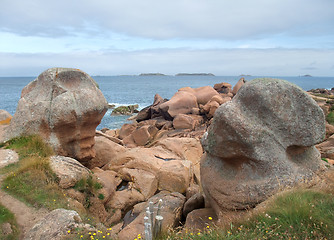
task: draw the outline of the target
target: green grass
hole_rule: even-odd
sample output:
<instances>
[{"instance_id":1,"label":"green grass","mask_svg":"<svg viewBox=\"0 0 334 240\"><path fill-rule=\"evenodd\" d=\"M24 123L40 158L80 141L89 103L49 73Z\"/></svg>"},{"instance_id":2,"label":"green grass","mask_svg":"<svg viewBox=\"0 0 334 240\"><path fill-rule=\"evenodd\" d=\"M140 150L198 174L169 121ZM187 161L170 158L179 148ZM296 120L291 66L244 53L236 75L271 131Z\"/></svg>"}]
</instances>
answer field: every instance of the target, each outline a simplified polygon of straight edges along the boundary
<instances>
[{"instance_id":1,"label":"green grass","mask_svg":"<svg viewBox=\"0 0 334 240\"><path fill-rule=\"evenodd\" d=\"M43 141L39 136L22 136L24 137L14 138L6 143L6 147L15 150L20 155L20 161L5 168L0 172L7 175L2 184L2 189L17 198L34 207L44 207L50 209L50 210L62 207L67 208L67 201L62 190L57 186L58 179L51 169L49 163L49 158L53 153L51 147L45 143Z\"/></svg>"},{"instance_id":2,"label":"green grass","mask_svg":"<svg viewBox=\"0 0 334 240\"><path fill-rule=\"evenodd\" d=\"M51 147L43 141L41 137L37 135L32 135L30 136L24 136L16 138L14 138L6 142L6 148L15 150L19 154L20 158L25 158L31 156L49 157L49 156L53 155L53 151Z\"/></svg>"},{"instance_id":3,"label":"green grass","mask_svg":"<svg viewBox=\"0 0 334 240\"><path fill-rule=\"evenodd\" d=\"M296 191L287 192L275 198L268 206L265 212L253 216L247 221L236 224L224 229L217 229L210 225L210 221L208 220L208 227L205 231L199 232L199 231L184 233L176 233L165 236L161 239L192 239L196 240L203 239L207 240L220 239L334 239L334 199L333 195L312 190L294 190Z\"/></svg>"},{"instance_id":4,"label":"green grass","mask_svg":"<svg viewBox=\"0 0 334 240\"><path fill-rule=\"evenodd\" d=\"M15 219L14 215L10 211L0 204L0 239L7 240L11 240L18 239L19 233ZM10 223L13 232L11 234L5 235L4 234L2 231L2 225L5 223Z\"/></svg>"},{"instance_id":5,"label":"green grass","mask_svg":"<svg viewBox=\"0 0 334 240\"><path fill-rule=\"evenodd\" d=\"M87 178L80 179L75 185L73 188L78 191L84 194L85 198L85 201L84 206L87 210L91 205L90 200L90 198L96 196L101 200L105 199L104 198L104 196L101 192L100 195L97 191L103 187L101 183L97 182L92 176L93 175L89 175L89 177Z\"/></svg>"},{"instance_id":6,"label":"green grass","mask_svg":"<svg viewBox=\"0 0 334 240\"><path fill-rule=\"evenodd\" d=\"M326 116L326 120L329 124L334 125L334 111L332 111Z\"/></svg>"}]
</instances>

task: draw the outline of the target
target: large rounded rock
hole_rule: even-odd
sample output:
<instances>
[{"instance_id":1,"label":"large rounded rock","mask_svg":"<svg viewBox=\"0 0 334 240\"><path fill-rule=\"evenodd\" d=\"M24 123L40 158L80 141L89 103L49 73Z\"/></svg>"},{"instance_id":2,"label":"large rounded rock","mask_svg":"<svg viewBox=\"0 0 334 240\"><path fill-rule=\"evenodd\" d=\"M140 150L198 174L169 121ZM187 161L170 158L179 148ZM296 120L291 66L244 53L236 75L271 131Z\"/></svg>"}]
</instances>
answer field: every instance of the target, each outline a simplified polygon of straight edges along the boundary
<instances>
[{"instance_id":1,"label":"large rounded rock","mask_svg":"<svg viewBox=\"0 0 334 240\"><path fill-rule=\"evenodd\" d=\"M195 95L194 94L187 91L179 91L168 101L163 103L159 105L159 109L162 114L165 118L170 120L174 118L176 115L181 114L190 114L193 108L198 108L197 99Z\"/></svg>"},{"instance_id":2,"label":"large rounded rock","mask_svg":"<svg viewBox=\"0 0 334 240\"><path fill-rule=\"evenodd\" d=\"M53 171L57 176L59 180L59 186L64 189L69 188L75 186L75 184L83 178L87 178L90 174L90 170L85 167L79 162L76 160L72 158L61 156L54 156L50 157L50 166Z\"/></svg>"},{"instance_id":3,"label":"large rounded rock","mask_svg":"<svg viewBox=\"0 0 334 240\"><path fill-rule=\"evenodd\" d=\"M257 79L245 84L231 101L224 104L217 109L207 135L203 137L202 143L206 152L201 161L201 177L203 189L208 199L218 215L227 210L243 209L254 206L268 197L281 187L294 184L303 179L310 179L315 172L323 167L319 154L314 145L322 141L325 135L325 127L324 114L315 102L302 90L294 85L282 80L272 79Z\"/></svg>"},{"instance_id":4,"label":"large rounded rock","mask_svg":"<svg viewBox=\"0 0 334 240\"><path fill-rule=\"evenodd\" d=\"M72 157L83 162L95 156L95 152L93 148L94 142L95 130L107 110L107 102L94 80L87 74L77 69L59 68L53 68L45 71L23 89L18 104L16 112L6 132L6 139L8 139L25 134L39 134L52 146L57 154L60 155Z\"/></svg>"},{"instance_id":5,"label":"large rounded rock","mask_svg":"<svg viewBox=\"0 0 334 240\"><path fill-rule=\"evenodd\" d=\"M107 164L110 160L120 153L125 151L124 147L112 141L105 137L101 136L97 136L96 138L95 136L95 143L94 148L96 152L96 156L87 163L86 165L91 169L95 167L99 167L100 168Z\"/></svg>"}]
</instances>

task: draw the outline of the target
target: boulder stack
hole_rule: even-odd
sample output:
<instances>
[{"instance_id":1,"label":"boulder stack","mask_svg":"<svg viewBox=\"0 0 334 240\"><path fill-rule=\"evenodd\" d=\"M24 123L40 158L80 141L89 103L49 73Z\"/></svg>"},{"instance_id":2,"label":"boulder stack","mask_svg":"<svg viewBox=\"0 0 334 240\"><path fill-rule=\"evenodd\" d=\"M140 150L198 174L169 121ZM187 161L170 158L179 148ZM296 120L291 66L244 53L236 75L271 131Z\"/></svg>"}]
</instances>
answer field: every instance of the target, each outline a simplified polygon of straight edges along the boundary
<instances>
[{"instance_id":1,"label":"boulder stack","mask_svg":"<svg viewBox=\"0 0 334 240\"><path fill-rule=\"evenodd\" d=\"M324 114L315 101L300 88L283 80L265 78L254 80L245 84L233 99L218 108L207 133L202 139L202 144L205 150L205 154L201 161L201 180L203 189L208 200L211 204L218 216L222 217L226 211L247 209L253 207L267 198L280 188L298 183L303 180L311 178L315 172L323 168L319 153L314 145L322 141L325 135L325 125Z\"/></svg>"},{"instance_id":2,"label":"boulder stack","mask_svg":"<svg viewBox=\"0 0 334 240\"><path fill-rule=\"evenodd\" d=\"M57 154L72 157L81 161L85 162L95 156L93 148L94 142L95 130L107 110L107 102L94 80L87 74L77 69L61 68L52 68L45 71L23 89L18 104L16 112L5 134L5 138L8 139L22 135L39 134L51 145Z\"/></svg>"}]
</instances>

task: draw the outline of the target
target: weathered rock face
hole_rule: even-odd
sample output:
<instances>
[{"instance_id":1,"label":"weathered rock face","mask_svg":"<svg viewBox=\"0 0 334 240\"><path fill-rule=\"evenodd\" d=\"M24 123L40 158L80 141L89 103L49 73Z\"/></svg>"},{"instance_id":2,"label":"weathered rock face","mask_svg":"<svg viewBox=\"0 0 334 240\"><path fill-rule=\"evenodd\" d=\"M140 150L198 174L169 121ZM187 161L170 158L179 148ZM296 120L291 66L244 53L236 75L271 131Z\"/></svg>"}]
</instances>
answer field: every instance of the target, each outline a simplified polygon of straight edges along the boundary
<instances>
[{"instance_id":1,"label":"weathered rock face","mask_svg":"<svg viewBox=\"0 0 334 240\"><path fill-rule=\"evenodd\" d=\"M317 150L318 148L321 153L321 157L326 158L334 159L334 135L333 135L327 139L327 140L323 142L318 145L317 146Z\"/></svg>"},{"instance_id":2,"label":"weathered rock face","mask_svg":"<svg viewBox=\"0 0 334 240\"><path fill-rule=\"evenodd\" d=\"M102 136L99 136L95 137L95 143L94 148L96 152L96 156L87 163L87 166L91 169L95 167L102 167L109 162L111 158L115 157L118 154L124 151L124 147Z\"/></svg>"},{"instance_id":3,"label":"weathered rock face","mask_svg":"<svg viewBox=\"0 0 334 240\"><path fill-rule=\"evenodd\" d=\"M202 186L207 198L218 215L225 211L251 207L264 200L275 192L280 187L294 184L303 179L309 179L315 172L323 167L319 152L315 149L314 145L322 141L325 135L325 127L324 114L315 102L302 90L294 85L282 80L270 79L257 79L243 85L233 100L219 107L216 112L206 137L201 140L206 152L201 161L201 176Z\"/></svg>"},{"instance_id":4,"label":"weathered rock face","mask_svg":"<svg viewBox=\"0 0 334 240\"><path fill-rule=\"evenodd\" d=\"M72 210L56 209L51 212L43 219L39 222L29 231L24 239L27 240L37 240L50 239L59 240L64 238L64 236L68 234L67 231L79 226L81 219L78 213Z\"/></svg>"},{"instance_id":5,"label":"weathered rock face","mask_svg":"<svg viewBox=\"0 0 334 240\"><path fill-rule=\"evenodd\" d=\"M89 177L90 171L79 162L76 160L72 158L61 156L52 156L50 159L50 166L52 169L56 174L59 179L59 185L60 187L65 189L71 187L73 187L80 179Z\"/></svg>"},{"instance_id":6,"label":"weathered rock face","mask_svg":"<svg viewBox=\"0 0 334 240\"><path fill-rule=\"evenodd\" d=\"M8 149L0 149L0 168L2 168L8 165L19 161L19 157L17 153L15 151Z\"/></svg>"},{"instance_id":7,"label":"weathered rock face","mask_svg":"<svg viewBox=\"0 0 334 240\"><path fill-rule=\"evenodd\" d=\"M176 115L181 114L187 114L191 113L192 109L198 107L197 100L196 96L193 94L187 91L179 91L168 101L163 103L159 105L159 109L162 113L165 118L170 120L174 118Z\"/></svg>"},{"instance_id":8,"label":"weathered rock face","mask_svg":"<svg viewBox=\"0 0 334 240\"><path fill-rule=\"evenodd\" d=\"M107 110L107 102L102 93L98 88L94 80L87 74L77 69L57 68L53 68L45 71L35 80L27 85L22 91L16 112L6 132L6 140L24 134L38 134L51 144L57 154L72 157L83 162L95 156L95 151L93 150L95 130Z\"/></svg>"}]
</instances>

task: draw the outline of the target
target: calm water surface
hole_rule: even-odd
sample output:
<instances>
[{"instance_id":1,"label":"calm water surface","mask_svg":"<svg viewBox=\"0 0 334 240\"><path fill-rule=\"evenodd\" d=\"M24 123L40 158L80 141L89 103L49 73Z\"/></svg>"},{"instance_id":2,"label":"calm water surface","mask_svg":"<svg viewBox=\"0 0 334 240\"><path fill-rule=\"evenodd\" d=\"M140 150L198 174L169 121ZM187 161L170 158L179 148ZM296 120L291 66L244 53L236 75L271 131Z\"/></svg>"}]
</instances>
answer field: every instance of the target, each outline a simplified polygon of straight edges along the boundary
<instances>
[{"instance_id":1,"label":"calm water surface","mask_svg":"<svg viewBox=\"0 0 334 240\"><path fill-rule=\"evenodd\" d=\"M122 105L139 104L140 109L152 104L154 96L157 92L162 98L171 98L179 88L188 86L194 88L204 86L212 86L216 83L227 82L233 85L241 78L238 76L97 76L93 76L108 102L117 105ZM20 98L21 89L37 77L0 77L0 109L4 109L13 115L16 109L17 103ZM334 77L274 77L284 79L297 85L305 90L309 90L313 88L325 88L329 89L334 87ZM128 116L110 116L110 109L106 114L98 128L107 127L111 129L118 128L125 123ZM245 80L251 80L258 77L250 76L246 76Z\"/></svg>"}]
</instances>

